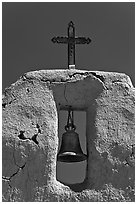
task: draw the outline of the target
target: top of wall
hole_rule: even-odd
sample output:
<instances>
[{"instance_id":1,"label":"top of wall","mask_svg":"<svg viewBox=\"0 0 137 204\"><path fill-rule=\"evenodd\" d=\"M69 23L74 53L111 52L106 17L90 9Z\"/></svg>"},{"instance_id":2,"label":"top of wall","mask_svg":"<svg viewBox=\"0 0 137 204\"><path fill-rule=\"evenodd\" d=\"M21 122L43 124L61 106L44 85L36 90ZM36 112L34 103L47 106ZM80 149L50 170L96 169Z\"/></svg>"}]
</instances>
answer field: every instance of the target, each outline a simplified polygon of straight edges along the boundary
<instances>
[{"instance_id":1,"label":"top of wall","mask_svg":"<svg viewBox=\"0 0 137 204\"><path fill-rule=\"evenodd\" d=\"M50 83L55 82L68 82L74 80L80 80L89 76L91 76L98 80L106 86L111 86L112 84L113 83L118 82L125 83L132 88L134 88L132 83L130 77L123 73L112 72L96 71L79 70L75 69L56 69L58 70L50 69L46 69L48 70L44 70L34 71L28 72L21 76L19 80L11 85L11 87L19 84L23 82L21 81L28 80L39 80L44 82L49 81Z\"/></svg>"}]
</instances>

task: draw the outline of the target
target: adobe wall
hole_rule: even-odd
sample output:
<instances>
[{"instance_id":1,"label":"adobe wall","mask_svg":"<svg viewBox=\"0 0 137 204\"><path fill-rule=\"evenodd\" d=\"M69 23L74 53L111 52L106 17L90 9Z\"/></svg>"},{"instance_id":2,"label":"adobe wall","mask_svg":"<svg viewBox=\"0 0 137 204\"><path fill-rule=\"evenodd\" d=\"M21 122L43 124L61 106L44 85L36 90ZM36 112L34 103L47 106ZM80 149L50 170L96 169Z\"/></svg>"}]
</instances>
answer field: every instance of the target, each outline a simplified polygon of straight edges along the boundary
<instances>
[{"instance_id":1,"label":"adobe wall","mask_svg":"<svg viewBox=\"0 0 137 204\"><path fill-rule=\"evenodd\" d=\"M72 202L79 201L134 201L134 162L135 158L134 121L134 89L129 77L124 74L119 73L75 70L42 70L26 73L16 82L6 89L3 99L3 142L2 146L3 150L3 189L3 201L65 201L63 202L72 201ZM70 185L63 184L56 180L56 160L58 148L58 114L60 110L65 109L69 104L76 110L82 110L86 111L87 119L87 149L88 155L86 177L83 183Z\"/></svg>"}]
</instances>

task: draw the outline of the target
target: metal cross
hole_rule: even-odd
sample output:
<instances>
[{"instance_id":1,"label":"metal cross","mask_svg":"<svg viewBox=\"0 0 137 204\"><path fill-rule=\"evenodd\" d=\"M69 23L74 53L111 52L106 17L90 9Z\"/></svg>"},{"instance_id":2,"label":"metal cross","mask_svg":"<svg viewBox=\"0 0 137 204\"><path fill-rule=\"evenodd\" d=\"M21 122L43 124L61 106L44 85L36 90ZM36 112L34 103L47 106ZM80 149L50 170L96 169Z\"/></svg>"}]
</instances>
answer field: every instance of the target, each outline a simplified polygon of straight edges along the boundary
<instances>
[{"instance_id":1,"label":"metal cross","mask_svg":"<svg viewBox=\"0 0 137 204\"><path fill-rule=\"evenodd\" d=\"M75 28L73 22L71 21L68 25L68 37L53 37L52 40L53 43L59 43L68 44L68 67L69 69L74 68L75 68L75 44L88 44L92 41L91 40L90 38L80 37L75 37Z\"/></svg>"}]
</instances>

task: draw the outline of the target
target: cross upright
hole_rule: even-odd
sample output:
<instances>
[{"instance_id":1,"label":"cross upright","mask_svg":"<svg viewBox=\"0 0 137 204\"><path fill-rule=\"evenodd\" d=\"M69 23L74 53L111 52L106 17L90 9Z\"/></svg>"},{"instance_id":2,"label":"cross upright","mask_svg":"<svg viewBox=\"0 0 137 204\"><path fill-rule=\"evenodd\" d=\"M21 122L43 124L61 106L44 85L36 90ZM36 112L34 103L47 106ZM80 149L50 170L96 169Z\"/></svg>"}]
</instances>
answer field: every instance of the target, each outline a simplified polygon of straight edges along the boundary
<instances>
[{"instance_id":1,"label":"cross upright","mask_svg":"<svg viewBox=\"0 0 137 204\"><path fill-rule=\"evenodd\" d=\"M75 28L73 22L71 21L68 25L68 37L53 37L52 40L53 43L59 43L68 44L68 68L71 69L75 69L75 44L88 44L92 41L91 40L90 38L80 37L75 37Z\"/></svg>"}]
</instances>

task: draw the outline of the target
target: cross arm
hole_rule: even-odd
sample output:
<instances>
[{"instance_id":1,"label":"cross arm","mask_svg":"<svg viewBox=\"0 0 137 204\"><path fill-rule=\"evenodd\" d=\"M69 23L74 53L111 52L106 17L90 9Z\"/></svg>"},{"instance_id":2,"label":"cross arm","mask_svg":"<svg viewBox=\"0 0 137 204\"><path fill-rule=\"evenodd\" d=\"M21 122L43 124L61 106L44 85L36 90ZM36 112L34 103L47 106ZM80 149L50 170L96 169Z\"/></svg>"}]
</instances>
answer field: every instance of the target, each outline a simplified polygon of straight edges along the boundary
<instances>
[{"instance_id":1,"label":"cross arm","mask_svg":"<svg viewBox=\"0 0 137 204\"><path fill-rule=\"evenodd\" d=\"M66 37L54 37L51 39L53 43L66 43L64 44L68 43L68 38Z\"/></svg>"},{"instance_id":2,"label":"cross arm","mask_svg":"<svg viewBox=\"0 0 137 204\"><path fill-rule=\"evenodd\" d=\"M91 41L91 39L89 38L82 37L79 37L75 38L75 44L89 44Z\"/></svg>"}]
</instances>

